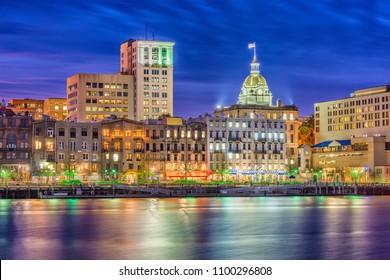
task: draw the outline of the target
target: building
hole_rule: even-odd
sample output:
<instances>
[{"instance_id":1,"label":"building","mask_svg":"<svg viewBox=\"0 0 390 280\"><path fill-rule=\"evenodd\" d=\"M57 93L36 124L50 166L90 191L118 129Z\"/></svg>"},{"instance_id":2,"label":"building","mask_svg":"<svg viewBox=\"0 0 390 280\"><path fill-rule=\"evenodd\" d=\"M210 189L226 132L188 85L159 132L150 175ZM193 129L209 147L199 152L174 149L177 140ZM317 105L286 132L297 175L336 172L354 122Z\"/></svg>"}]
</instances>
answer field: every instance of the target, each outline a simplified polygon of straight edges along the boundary
<instances>
[{"instance_id":1,"label":"building","mask_svg":"<svg viewBox=\"0 0 390 280\"><path fill-rule=\"evenodd\" d=\"M0 111L0 176L3 180L3 183L8 180L28 182L31 176L32 144L32 117L15 113L10 109L1 106Z\"/></svg>"},{"instance_id":2,"label":"building","mask_svg":"<svg viewBox=\"0 0 390 280\"><path fill-rule=\"evenodd\" d=\"M72 180L77 179L84 182L95 183L101 180L101 122L91 123L81 123L57 121L53 119L47 118L43 120L34 122L33 127L34 142L33 151L34 156L32 166L34 180L43 183L59 182L65 180Z\"/></svg>"},{"instance_id":3,"label":"building","mask_svg":"<svg viewBox=\"0 0 390 280\"><path fill-rule=\"evenodd\" d=\"M133 82L134 84L133 76L124 74L77 74L67 78L67 98L68 120L78 122L102 121L103 119L112 115L122 118L133 119L134 117L133 105L134 101Z\"/></svg>"},{"instance_id":4,"label":"building","mask_svg":"<svg viewBox=\"0 0 390 280\"><path fill-rule=\"evenodd\" d=\"M258 118L222 117L211 117L206 115L206 119L208 130L209 154L210 168L213 172L212 179L228 179L239 182L246 181L260 182L261 181L276 181L283 180L287 173L285 161L286 157L286 121L283 119L267 119L262 116Z\"/></svg>"},{"instance_id":5,"label":"building","mask_svg":"<svg viewBox=\"0 0 390 280\"><path fill-rule=\"evenodd\" d=\"M386 143L386 136L371 136L369 137L356 137L344 140L331 140L322 142L312 146L313 174L317 175L319 180L330 182L390 182L390 156L389 158L390 145Z\"/></svg>"},{"instance_id":6,"label":"building","mask_svg":"<svg viewBox=\"0 0 390 280\"><path fill-rule=\"evenodd\" d=\"M299 173L303 178L307 179L311 179L310 176L312 172L311 152L311 148L309 145L305 144L301 144L298 148L298 169Z\"/></svg>"},{"instance_id":7,"label":"building","mask_svg":"<svg viewBox=\"0 0 390 280\"><path fill-rule=\"evenodd\" d=\"M44 112L44 100L30 99L11 99L9 103L9 108L16 114L26 115L27 114L36 120L41 120Z\"/></svg>"},{"instance_id":8,"label":"building","mask_svg":"<svg viewBox=\"0 0 390 280\"><path fill-rule=\"evenodd\" d=\"M265 79L260 73L260 63L257 61L255 53L254 58L251 64L251 71L244 81L238 99L238 103L227 107L217 107L214 112L214 117L223 119L225 118L229 119L234 123L234 118L236 118L238 123L245 119L262 120L270 123L284 121L285 138L283 144L283 153L285 153L284 161L288 170L297 168L298 146L298 135L300 122L298 118L298 108L294 105L282 105L281 101L277 100L276 105L272 105L272 94ZM260 126L258 129L260 133Z\"/></svg>"},{"instance_id":9,"label":"building","mask_svg":"<svg viewBox=\"0 0 390 280\"><path fill-rule=\"evenodd\" d=\"M102 171L107 180L115 178L128 183L133 183L137 182L138 172L142 163L145 145L144 133L144 126L141 122L120 118L112 117L102 122Z\"/></svg>"},{"instance_id":10,"label":"building","mask_svg":"<svg viewBox=\"0 0 390 280\"><path fill-rule=\"evenodd\" d=\"M102 136L101 131L102 131L100 122L86 122L82 123L68 122L57 122L55 127L56 135L56 149L57 159L56 174L62 177L59 179L70 179L65 176L69 170L75 170L74 178L93 184L100 181L102 172L101 164Z\"/></svg>"},{"instance_id":11,"label":"building","mask_svg":"<svg viewBox=\"0 0 390 280\"><path fill-rule=\"evenodd\" d=\"M149 156L153 165L152 167L158 179L169 180L176 180L180 179L189 180L206 181L209 175L208 168L207 129L204 120L191 118L187 120L180 118L176 118L168 117L156 122L150 120L145 126L146 145L145 150L145 154Z\"/></svg>"},{"instance_id":12,"label":"building","mask_svg":"<svg viewBox=\"0 0 390 280\"><path fill-rule=\"evenodd\" d=\"M314 168L321 169L323 179L328 180L335 177L345 180L353 181L356 176L361 181L390 182L390 122L389 124L390 85L384 86L372 87L354 91L349 98L347 98L314 104L315 116L315 137L316 145L313 146L313 155L312 159Z\"/></svg>"},{"instance_id":13,"label":"building","mask_svg":"<svg viewBox=\"0 0 390 280\"><path fill-rule=\"evenodd\" d=\"M47 116L44 116L43 120L38 120L34 122L32 126L33 136L33 143L32 172L32 177L34 182L45 183L54 182L53 178L56 174L56 145L55 132L56 120L52 119Z\"/></svg>"},{"instance_id":14,"label":"building","mask_svg":"<svg viewBox=\"0 0 390 280\"><path fill-rule=\"evenodd\" d=\"M59 121L65 121L67 118L67 99L65 98L47 98L44 102L44 114L50 117Z\"/></svg>"},{"instance_id":15,"label":"building","mask_svg":"<svg viewBox=\"0 0 390 280\"><path fill-rule=\"evenodd\" d=\"M107 177L115 175L118 179L132 184L138 180L143 181L153 180L158 181L181 179L207 180L208 175L207 152L206 124L197 120L191 120L184 121L180 118L174 118L170 117L157 120L153 119L146 120L145 123L136 121L113 118L102 122L102 162L104 171Z\"/></svg>"},{"instance_id":16,"label":"building","mask_svg":"<svg viewBox=\"0 0 390 280\"><path fill-rule=\"evenodd\" d=\"M120 48L120 72L134 76L134 94L135 98L133 104L134 117L132 119L140 121L148 119L157 119L162 115L173 115L173 50L174 42L143 40L133 40L131 39L124 42Z\"/></svg>"},{"instance_id":17,"label":"building","mask_svg":"<svg viewBox=\"0 0 390 280\"><path fill-rule=\"evenodd\" d=\"M315 120L315 143L319 143L325 141L339 139L348 139L353 137L376 136L386 136L387 141L390 141L390 120L389 115L390 93L390 85L381 86L357 90L351 93L350 97L331 101L316 103L314 104Z\"/></svg>"}]
</instances>

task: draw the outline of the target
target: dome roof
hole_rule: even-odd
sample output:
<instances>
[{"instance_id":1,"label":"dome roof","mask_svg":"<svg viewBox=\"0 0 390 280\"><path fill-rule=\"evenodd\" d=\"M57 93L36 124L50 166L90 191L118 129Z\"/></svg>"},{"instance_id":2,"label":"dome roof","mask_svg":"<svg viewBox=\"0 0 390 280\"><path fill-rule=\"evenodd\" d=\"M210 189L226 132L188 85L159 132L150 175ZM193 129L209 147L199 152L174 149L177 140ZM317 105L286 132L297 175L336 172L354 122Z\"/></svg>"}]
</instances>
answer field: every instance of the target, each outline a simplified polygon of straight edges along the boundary
<instances>
[{"instance_id":1,"label":"dome roof","mask_svg":"<svg viewBox=\"0 0 390 280\"><path fill-rule=\"evenodd\" d=\"M268 87L267 83L265 79L262 75L258 74L250 74L245 80L243 84L243 87L255 87L264 86Z\"/></svg>"}]
</instances>

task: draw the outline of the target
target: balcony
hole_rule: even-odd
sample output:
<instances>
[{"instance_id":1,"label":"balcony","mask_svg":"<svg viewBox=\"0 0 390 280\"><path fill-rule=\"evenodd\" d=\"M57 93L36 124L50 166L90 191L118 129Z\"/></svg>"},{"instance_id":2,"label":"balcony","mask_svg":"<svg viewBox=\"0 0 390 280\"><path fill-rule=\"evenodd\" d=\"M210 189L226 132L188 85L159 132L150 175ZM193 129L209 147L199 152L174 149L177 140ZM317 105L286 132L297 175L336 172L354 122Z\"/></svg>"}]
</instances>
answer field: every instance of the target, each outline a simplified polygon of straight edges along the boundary
<instances>
[{"instance_id":1,"label":"balcony","mask_svg":"<svg viewBox=\"0 0 390 280\"><path fill-rule=\"evenodd\" d=\"M134 140L137 141L143 141L144 140L142 136L134 136Z\"/></svg>"},{"instance_id":2,"label":"balcony","mask_svg":"<svg viewBox=\"0 0 390 280\"><path fill-rule=\"evenodd\" d=\"M241 153L241 150L239 149L229 149L228 152L231 153Z\"/></svg>"},{"instance_id":3,"label":"balcony","mask_svg":"<svg viewBox=\"0 0 390 280\"><path fill-rule=\"evenodd\" d=\"M151 139L159 139L161 137L157 136L151 136Z\"/></svg>"},{"instance_id":4,"label":"balcony","mask_svg":"<svg viewBox=\"0 0 390 280\"><path fill-rule=\"evenodd\" d=\"M229 136L228 141L241 141L241 137L230 137Z\"/></svg>"},{"instance_id":5,"label":"balcony","mask_svg":"<svg viewBox=\"0 0 390 280\"><path fill-rule=\"evenodd\" d=\"M140 148L135 148L134 151L136 153L143 153L144 151L144 149Z\"/></svg>"},{"instance_id":6,"label":"balcony","mask_svg":"<svg viewBox=\"0 0 390 280\"><path fill-rule=\"evenodd\" d=\"M178 153L182 150L178 149L172 149L171 152L174 153Z\"/></svg>"},{"instance_id":7,"label":"balcony","mask_svg":"<svg viewBox=\"0 0 390 280\"><path fill-rule=\"evenodd\" d=\"M213 137L214 141L221 141L224 139L221 137L214 137L214 139Z\"/></svg>"}]
</instances>

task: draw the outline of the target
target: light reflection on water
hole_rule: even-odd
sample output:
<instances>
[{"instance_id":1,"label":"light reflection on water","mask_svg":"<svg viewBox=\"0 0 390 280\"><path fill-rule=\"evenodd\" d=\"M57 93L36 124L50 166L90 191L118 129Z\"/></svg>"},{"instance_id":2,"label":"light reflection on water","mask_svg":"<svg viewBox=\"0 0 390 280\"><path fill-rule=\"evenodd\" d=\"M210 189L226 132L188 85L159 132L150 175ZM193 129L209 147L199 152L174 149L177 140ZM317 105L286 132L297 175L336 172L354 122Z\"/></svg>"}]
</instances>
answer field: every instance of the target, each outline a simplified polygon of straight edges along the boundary
<instances>
[{"instance_id":1,"label":"light reflection on water","mask_svg":"<svg viewBox=\"0 0 390 280\"><path fill-rule=\"evenodd\" d=\"M0 259L390 259L390 244L387 239L390 234L390 197L253 197L249 198L181 198L155 199L107 199L85 200L72 199L34 200L0 200Z\"/></svg>"}]
</instances>

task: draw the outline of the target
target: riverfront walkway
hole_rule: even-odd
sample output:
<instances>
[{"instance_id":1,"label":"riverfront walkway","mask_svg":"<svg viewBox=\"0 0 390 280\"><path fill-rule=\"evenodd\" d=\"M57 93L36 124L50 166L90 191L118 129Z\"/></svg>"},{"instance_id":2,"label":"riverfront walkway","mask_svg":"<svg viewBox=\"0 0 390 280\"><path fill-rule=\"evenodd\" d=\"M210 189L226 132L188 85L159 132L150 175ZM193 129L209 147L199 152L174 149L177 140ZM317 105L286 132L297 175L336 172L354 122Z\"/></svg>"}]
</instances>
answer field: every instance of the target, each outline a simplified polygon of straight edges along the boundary
<instances>
[{"instance_id":1,"label":"riverfront walkway","mask_svg":"<svg viewBox=\"0 0 390 280\"><path fill-rule=\"evenodd\" d=\"M229 185L221 186L199 185L124 185L102 186L7 186L0 186L0 199L22 199L39 198L43 199L50 198L111 198L138 197L142 198L165 197L209 197L262 196L321 196L328 195L332 196L345 195L390 195L390 185L380 184L343 184L335 186L322 183L323 184L281 185Z\"/></svg>"}]
</instances>

